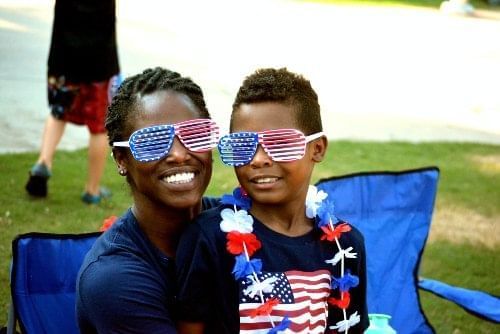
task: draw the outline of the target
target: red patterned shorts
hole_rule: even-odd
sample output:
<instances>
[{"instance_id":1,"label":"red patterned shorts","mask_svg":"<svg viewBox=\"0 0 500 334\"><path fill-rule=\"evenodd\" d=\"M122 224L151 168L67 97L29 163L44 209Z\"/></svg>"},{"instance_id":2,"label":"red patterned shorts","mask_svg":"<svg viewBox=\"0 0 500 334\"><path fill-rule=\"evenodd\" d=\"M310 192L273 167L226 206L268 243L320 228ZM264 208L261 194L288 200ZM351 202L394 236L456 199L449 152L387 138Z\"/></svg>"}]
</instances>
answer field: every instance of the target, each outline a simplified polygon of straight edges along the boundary
<instances>
[{"instance_id":1,"label":"red patterned shorts","mask_svg":"<svg viewBox=\"0 0 500 334\"><path fill-rule=\"evenodd\" d=\"M65 109L63 113L56 115L52 112L55 117L64 121L79 125L86 125L92 134L98 134L107 132L104 125L107 110L109 103L109 89L112 79L100 82L84 83L75 84L70 82L65 82L63 87L75 92L70 105ZM49 95L51 90L50 77L49 79Z\"/></svg>"}]
</instances>

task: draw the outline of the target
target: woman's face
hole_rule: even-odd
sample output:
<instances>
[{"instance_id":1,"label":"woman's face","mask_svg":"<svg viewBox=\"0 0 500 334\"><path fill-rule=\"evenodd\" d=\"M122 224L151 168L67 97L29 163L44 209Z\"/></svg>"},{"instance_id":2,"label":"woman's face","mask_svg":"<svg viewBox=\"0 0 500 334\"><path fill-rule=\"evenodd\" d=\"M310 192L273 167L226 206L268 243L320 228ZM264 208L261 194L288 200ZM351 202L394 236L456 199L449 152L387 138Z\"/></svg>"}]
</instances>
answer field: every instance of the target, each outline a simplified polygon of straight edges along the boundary
<instances>
[{"instance_id":1,"label":"woman's face","mask_svg":"<svg viewBox=\"0 0 500 334\"><path fill-rule=\"evenodd\" d=\"M151 207L168 207L178 209L188 209L199 204L202 196L206 189L210 180L212 172L212 152L194 153L186 149L176 136L171 148L166 156L158 160L150 162L142 162L135 160L130 151L126 149L123 161L117 161L127 170L127 177L133 193L136 204ZM142 97L138 102L138 111L137 116L131 119L129 124L130 132L127 137L136 130L153 125L172 124L200 117L198 109L186 95L170 91L159 91Z\"/></svg>"}]
</instances>

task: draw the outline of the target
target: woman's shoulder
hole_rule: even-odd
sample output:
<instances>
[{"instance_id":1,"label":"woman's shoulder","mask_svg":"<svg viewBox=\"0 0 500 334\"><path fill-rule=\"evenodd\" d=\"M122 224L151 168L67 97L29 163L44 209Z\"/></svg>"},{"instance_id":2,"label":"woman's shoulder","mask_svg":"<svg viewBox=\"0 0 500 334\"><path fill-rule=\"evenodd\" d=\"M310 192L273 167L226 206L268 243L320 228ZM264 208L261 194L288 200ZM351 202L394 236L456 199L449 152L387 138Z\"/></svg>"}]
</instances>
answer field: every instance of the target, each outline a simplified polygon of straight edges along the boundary
<instances>
[{"instance_id":1,"label":"woman's shoulder","mask_svg":"<svg viewBox=\"0 0 500 334\"><path fill-rule=\"evenodd\" d=\"M133 227L133 220L135 219L130 209L129 209L110 226L96 241L87 256L88 257L93 257L96 259L101 256L116 252L120 247L130 246L134 244L132 240L131 231Z\"/></svg>"},{"instance_id":2,"label":"woman's shoulder","mask_svg":"<svg viewBox=\"0 0 500 334\"><path fill-rule=\"evenodd\" d=\"M141 318L127 319L129 315L140 308L143 315L149 312L161 312L161 316L168 320L170 316L165 301L170 296L168 291L175 286L175 280L168 281L149 265L137 257L127 256L124 252L111 256L103 256L83 267L77 281L77 307L78 313L105 327L115 327L119 324L133 326L136 321L141 322Z\"/></svg>"},{"instance_id":3,"label":"woman's shoulder","mask_svg":"<svg viewBox=\"0 0 500 334\"><path fill-rule=\"evenodd\" d=\"M86 256L82 265L81 270L82 274L91 269L93 277L99 275L105 277L109 274L116 273L123 270L126 271L127 266L134 267L148 267L148 254L153 253L148 244L137 230L135 218L129 209L124 215L119 218L111 227L98 238Z\"/></svg>"},{"instance_id":4,"label":"woman's shoulder","mask_svg":"<svg viewBox=\"0 0 500 334\"><path fill-rule=\"evenodd\" d=\"M106 299L110 296L119 300L128 298L137 294L136 287L141 286L145 294L155 294L159 296L166 295L165 286L171 283L164 281L168 278L158 269L159 263L146 256L141 256L138 252L134 252L119 250L113 252L102 253L91 260L84 263L80 270L77 283L79 292L89 299L96 299L96 303L101 303L105 306L110 302Z\"/></svg>"}]
</instances>

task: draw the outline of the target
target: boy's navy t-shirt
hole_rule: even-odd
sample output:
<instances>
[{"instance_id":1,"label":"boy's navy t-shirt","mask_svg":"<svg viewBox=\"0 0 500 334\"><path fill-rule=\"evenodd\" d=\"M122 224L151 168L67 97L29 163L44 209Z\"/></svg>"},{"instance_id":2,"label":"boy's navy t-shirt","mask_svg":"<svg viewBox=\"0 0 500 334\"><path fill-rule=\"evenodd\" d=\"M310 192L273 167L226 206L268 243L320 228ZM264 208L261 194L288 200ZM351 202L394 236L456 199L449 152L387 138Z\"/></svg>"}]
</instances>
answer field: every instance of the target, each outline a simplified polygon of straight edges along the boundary
<instances>
[{"instance_id":1,"label":"boy's navy t-shirt","mask_svg":"<svg viewBox=\"0 0 500 334\"><path fill-rule=\"evenodd\" d=\"M243 290L248 289L250 281L245 279L236 281L232 273L236 258L226 250L226 234L220 230L220 213L224 206L203 212L187 229L181 238L176 257L178 287L179 319L191 322L204 322L207 327L205 333L243 333L267 325L259 320L265 317L251 318L250 313L261 300L256 295L251 298L243 294ZM274 289L265 298L272 296L280 299L283 313L296 318L293 332L317 333L330 333L328 326L332 326L343 319L342 310L332 306L328 307L328 324L325 330L325 301L330 295L330 284L331 276L340 277L340 263L334 266L325 262L333 257L337 251L336 243L320 241L321 231L314 229L303 236L291 237L275 232L254 217L253 232L263 245L251 258L258 258L262 260L262 273L258 275L260 281L271 279L274 283ZM357 259L346 259L346 268L359 277L360 281L358 286L349 290L351 298L350 307L346 310L348 317L355 312L360 316L360 323L349 329L349 333L361 333L369 326L366 299L366 262L363 236L353 226L351 231L343 234L340 240L343 249L353 247L352 251L357 253ZM280 322L283 317L276 317L276 323Z\"/></svg>"}]
</instances>

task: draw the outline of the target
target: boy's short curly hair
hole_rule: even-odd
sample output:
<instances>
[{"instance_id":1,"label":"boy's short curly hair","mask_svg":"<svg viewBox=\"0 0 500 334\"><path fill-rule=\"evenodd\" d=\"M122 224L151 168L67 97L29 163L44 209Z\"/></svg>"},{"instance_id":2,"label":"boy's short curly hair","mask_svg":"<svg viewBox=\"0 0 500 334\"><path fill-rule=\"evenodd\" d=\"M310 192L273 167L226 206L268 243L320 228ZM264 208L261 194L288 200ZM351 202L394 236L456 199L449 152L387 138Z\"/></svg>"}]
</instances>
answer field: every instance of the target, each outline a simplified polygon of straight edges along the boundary
<instances>
[{"instance_id":1,"label":"boy's short curly hair","mask_svg":"<svg viewBox=\"0 0 500 334\"><path fill-rule=\"evenodd\" d=\"M307 135L322 131L322 123L320 113L320 107L317 94L312 87L309 81L301 75L289 71L285 68L276 69L270 68L259 69L252 74L245 78L237 94L232 107L231 126L232 127L234 115L242 104L247 104L265 102L273 102L282 103L295 108L295 111L297 127Z\"/></svg>"}]
</instances>

